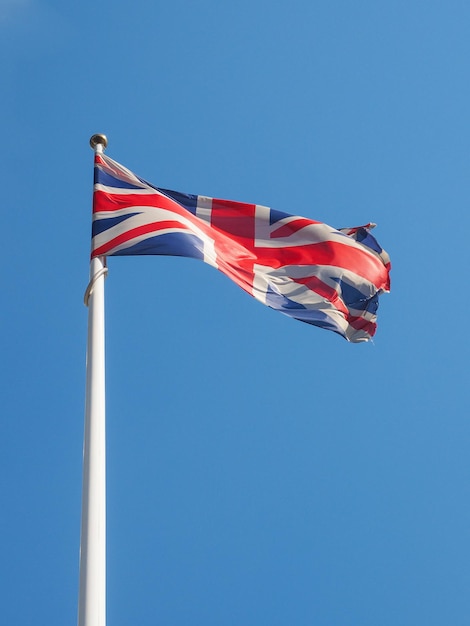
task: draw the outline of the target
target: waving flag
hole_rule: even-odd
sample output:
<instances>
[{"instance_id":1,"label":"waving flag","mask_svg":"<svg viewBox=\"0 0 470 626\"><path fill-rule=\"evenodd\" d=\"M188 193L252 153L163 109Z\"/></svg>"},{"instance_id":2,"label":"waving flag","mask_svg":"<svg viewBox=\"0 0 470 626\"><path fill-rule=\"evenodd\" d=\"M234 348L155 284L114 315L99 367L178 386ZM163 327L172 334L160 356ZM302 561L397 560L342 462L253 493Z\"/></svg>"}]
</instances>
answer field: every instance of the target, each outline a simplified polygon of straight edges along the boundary
<instances>
[{"instance_id":1,"label":"waving flag","mask_svg":"<svg viewBox=\"0 0 470 626\"><path fill-rule=\"evenodd\" d=\"M93 211L92 256L165 255L198 258L220 270L247 292L266 305L298 320L337 332L351 342L367 341L375 334L379 293L389 291L390 258L370 233L373 224L347 229L335 229L323 223L285 213L263 206L186 194L155 187L103 154L97 153L95 157L95 177Z\"/></svg>"}]
</instances>

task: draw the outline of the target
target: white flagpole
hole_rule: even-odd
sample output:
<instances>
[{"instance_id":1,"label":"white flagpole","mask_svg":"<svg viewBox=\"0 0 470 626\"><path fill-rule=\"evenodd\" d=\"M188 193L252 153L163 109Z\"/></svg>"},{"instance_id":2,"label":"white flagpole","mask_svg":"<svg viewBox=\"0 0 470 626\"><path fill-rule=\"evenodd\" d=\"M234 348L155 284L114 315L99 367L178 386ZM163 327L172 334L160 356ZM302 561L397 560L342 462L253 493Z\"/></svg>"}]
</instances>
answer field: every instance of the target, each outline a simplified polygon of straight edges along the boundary
<instances>
[{"instance_id":1,"label":"white flagpole","mask_svg":"<svg viewBox=\"0 0 470 626\"><path fill-rule=\"evenodd\" d=\"M80 569L78 615L78 626L106 626L106 451L105 428L105 340L104 317L104 282L106 271L105 257L92 259L90 269L90 282L85 294L85 303L88 307L88 331L86 373L85 426L84 433L83 462L82 507L80 553ZM105 135L94 135L90 140L90 144L96 153L102 153L108 143Z\"/></svg>"}]
</instances>

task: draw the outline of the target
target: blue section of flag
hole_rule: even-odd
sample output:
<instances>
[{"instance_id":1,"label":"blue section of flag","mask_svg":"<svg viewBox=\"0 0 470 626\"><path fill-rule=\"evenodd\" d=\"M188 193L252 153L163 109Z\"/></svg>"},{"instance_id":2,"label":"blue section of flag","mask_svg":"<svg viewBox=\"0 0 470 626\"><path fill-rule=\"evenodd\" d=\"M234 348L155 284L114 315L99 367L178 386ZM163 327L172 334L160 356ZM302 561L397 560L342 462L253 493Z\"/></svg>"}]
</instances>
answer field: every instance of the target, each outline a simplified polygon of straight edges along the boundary
<instances>
[{"instance_id":1,"label":"blue section of flag","mask_svg":"<svg viewBox=\"0 0 470 626\"><path fill-rule=\"evenodd\" d=\"M297 309L305 309L305 306L290 299L286 296L273 290L271 287L268 287L266 294L266 304L271 307L277 309L284 309L288 310Z\"/></svg>"},{"instance_id":2,"label":"blue section of flag","mask_svg":"<svg viewBox=\"0 0 470 626\"><path fill-rule=\"evenodd\" d=\"M196 215L196 212L198 196L191 194L185 194L180 192L159 188L155 188L160 192L169 197L181 205L190 212L194 215Z\"/></svg>"},{"instance_id":3,"label":"blue section of flag","mask_svg":"<svg viewBox=\"0 0 470 626\"><path fill-rule=\"evenodd\" d=\"M356 240L371 249L378 253L382 253L382 249L373 235L365 228L359 228L356 232Z\"/></svg>"},{"instance_id":4,"label":"blue section of flag","mask_svg":"<svg viewBox=\"0 0 470 626\"><path fill-rule=\"evenodd\" d=\"M278 221L279 221L286 218L292 217L290 214L277 210L271 208L270 211L270 225L272 225Z\"/></svg>"},{"instance_id":5,"label":"blue section of flag","mask_svg":"<svg viewBox=\"0 0 470 626\"><path fill-rule=\"evenodd\" d=\"M202 242L196 235L183 233L166 233L151 237L147 237L137 243L109 255L114 256L143 255L147 254L156 255L181 256L202 260L204 259L203 246Z\"/></svg>"},{"instance_id":6,"label":"blue section of flag","mask_svg":"<svg viewBox=\"0 0 470 626\"><path fill-rule=\"evenodd\" d=\"M308 309L304 306L296 302L281 294L277 293L269 286L266 293L266 304L270 307L276 310L300 321L338 333L344 336L344 331L339 325L335 323L331 316L329 316L320 309Z\"/></svg>"},{"instance_id":7,"label":"blue section of flag","mask_svg":"<svg viewBox=\"0 0 470 626\"><path fill-rule=\"evenodd\" d=\"M134 212L121 216L115 217L111 217L98 220L94 220L92 224L92 235L93 237L113 227L134 216L139 214L138 212Z\"/></svg>"},{"instance_id":8,"label":"blue section of flag","mask_svg":"<svg viewBox=\"0 0 470 626\"><path fill-rule=\"evenodd\" d=\"M361 291L349 283L339 277L331 276L330 279L338 284L340 288L341 297L342 299L348 307L357 310L366 311L371 313L375 313L378 307L378 296L370 298L366 297Z\"/></svg>"},{"instance_id":9,"label":"blue section of flag","mask_svg":"<svg viewBox=\"0 0 470 626\"><path fill-rule=\"evenodd\" d=\"M121 189L130 189L141 190L143 186L132 185L132 184L124 180L117 178L113 176L107 172L103 171L100 167L95 166L94 173L94 183L103 185L109 187L113 187Z\"/></svg>"}]
</instances>

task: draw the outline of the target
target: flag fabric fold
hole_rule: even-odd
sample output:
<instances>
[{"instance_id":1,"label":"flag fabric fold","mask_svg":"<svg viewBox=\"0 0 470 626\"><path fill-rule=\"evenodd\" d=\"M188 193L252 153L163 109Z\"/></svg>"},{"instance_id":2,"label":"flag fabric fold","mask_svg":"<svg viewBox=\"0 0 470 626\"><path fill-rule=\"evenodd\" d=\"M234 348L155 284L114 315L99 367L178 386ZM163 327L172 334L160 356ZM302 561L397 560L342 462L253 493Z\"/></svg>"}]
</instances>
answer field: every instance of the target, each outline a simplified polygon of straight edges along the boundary
<instances>
[{"instance_id":1,"label":"flag fabric fold","mask_svg":"<svg viewBox=\"0 0 470 626\"><path fill-rule=\"evenodd\" d=\"M262 206L182 193L155 187L105 155L98 152L95 156L92 239L92 256L165 255L197 258L220 270L247 292L266 305L298 320L336 332L352 342L368 341L375 334L379 294L390 291L390 259L371 233L372 223L356 228L336 229L322 223Z\"/></svg>"}]
</instances>

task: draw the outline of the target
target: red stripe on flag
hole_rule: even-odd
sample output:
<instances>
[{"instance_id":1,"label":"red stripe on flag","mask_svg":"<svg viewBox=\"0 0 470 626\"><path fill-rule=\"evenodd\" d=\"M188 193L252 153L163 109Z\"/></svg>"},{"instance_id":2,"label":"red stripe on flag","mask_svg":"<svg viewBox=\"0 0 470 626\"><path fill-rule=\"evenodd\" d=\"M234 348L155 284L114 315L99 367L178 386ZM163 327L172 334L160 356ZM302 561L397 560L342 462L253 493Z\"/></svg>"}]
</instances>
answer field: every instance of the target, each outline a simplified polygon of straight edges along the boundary
<instances>
[{"instance_id":1,"label":"red stripe on flag","mask_svg":"<svg viewBox=\"0 0 470 626\"><path fill-rule=\"evenodd\" d=\"M151 207L170 210L179 215L195 217L181 205L164 195L157 192L148 194L148 193L141 194L135 193L126 194L110 193L100 190L95 190L93 197L93 213L99 213L103 212L107 213L128 208L132 209L140 206Z\"/></svg>"},{"instance_id":2,"label":"red stripe on flag","mask_svg":"<svg viewBox=\"0 0 470 626\"><path fill-rule=\"evenodd\" d=\"M284 266L313 265L320 265L333 266L349 270L364 278L375 285L379 289L388 285L388 272L382 261L373 254L358 246L351 246L336 242L329 241L318 243L292 247L267 248L257 247L256 252L259 263L276 269Z\"/></svg>"},{"instance_id":3,"label":"red stripe on flag","mask_svg":"<svg viewBox=\"0 0 470 626\"><path fill-rule=\"evenodd\" d=\"M92 258L98 256L106 255L109 251L118 246L137 237L154 232L156 233L162 230L171 229L176 229L190 232L187 226L175 220L167 220L146 224L127 231L117 236L107 243L92 251Z\"/></svg>"},{"instance_id":4,"label":"red stripe on flag","mask_svg":"<svg viewBox=\"0 0 470 626\"><path fill-rule=\"evenodd\" d=\"M311 276L309 277L293 279L296 283L302 284L315 293L323 297L334 305L337 310L338 310L346 316L349 316L349 311L335 289L325 283L315 276Z\"/></svg>"},{"instance_id":5,"label":"red stripe on flag","mask_svg":"<svg viewBox=\"0 0 470 626\"><path fill-rule=\"evenodd\" d=\"M311 225L320 224L320 222L315 221L304 218L297 218L288 223L281 226L277 229L271 232L271 238L283 238L288 237L306 227Z\"/></svg>"},{"instance_id":6,"label":"red stripe on flag","mask_svg":"<svg viewBox=\"0 0 470 626\"><path fill-rule=\"evenodd\" d=\"M370 337L374 336L377 328L377 324L361 317L353 317L351 316L346 319L350 325L357 330L362 330L367 333Z\"/></svg>"}]
</instances>

